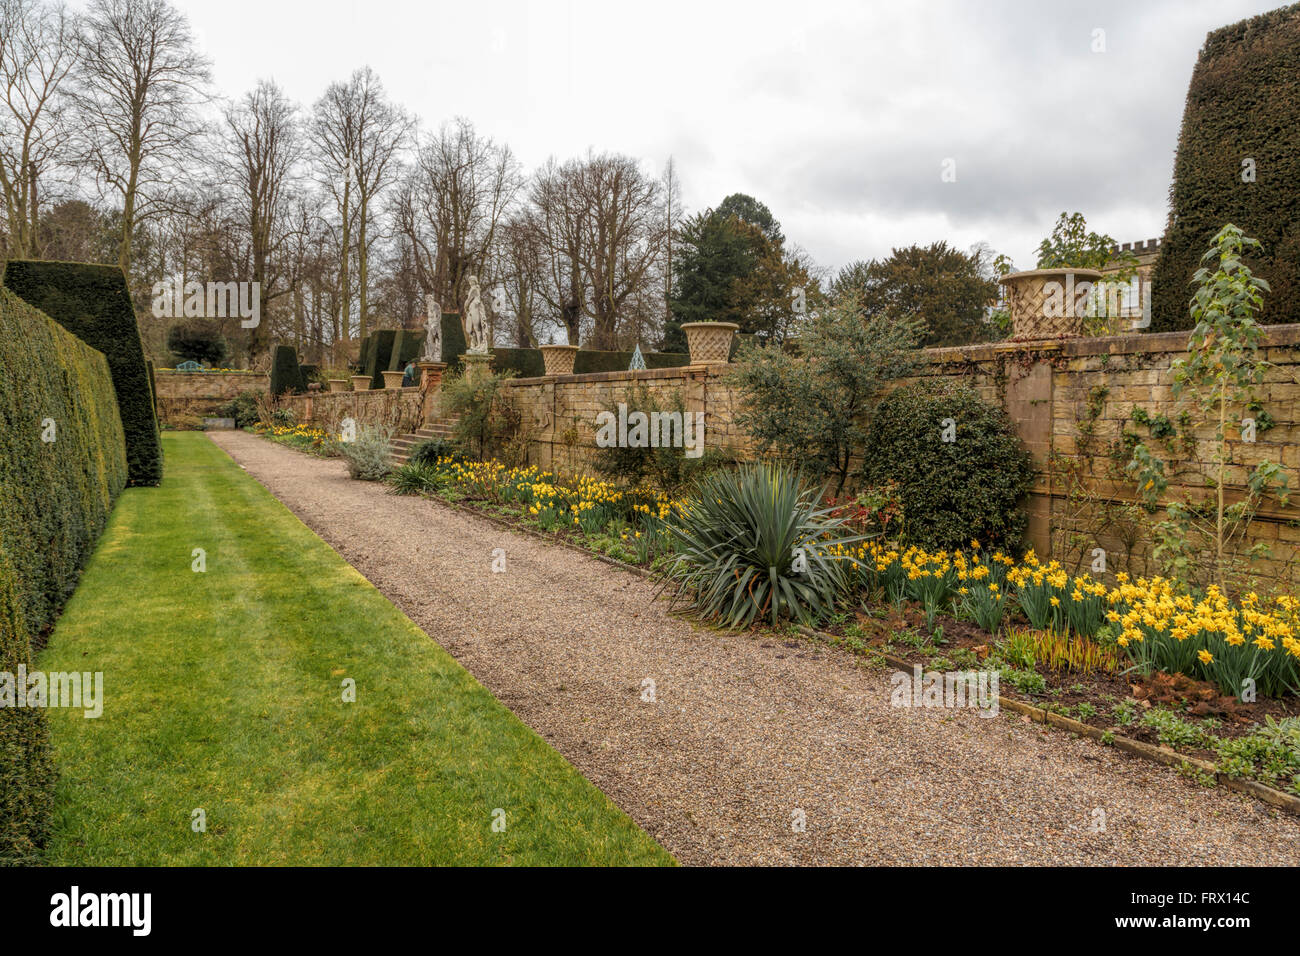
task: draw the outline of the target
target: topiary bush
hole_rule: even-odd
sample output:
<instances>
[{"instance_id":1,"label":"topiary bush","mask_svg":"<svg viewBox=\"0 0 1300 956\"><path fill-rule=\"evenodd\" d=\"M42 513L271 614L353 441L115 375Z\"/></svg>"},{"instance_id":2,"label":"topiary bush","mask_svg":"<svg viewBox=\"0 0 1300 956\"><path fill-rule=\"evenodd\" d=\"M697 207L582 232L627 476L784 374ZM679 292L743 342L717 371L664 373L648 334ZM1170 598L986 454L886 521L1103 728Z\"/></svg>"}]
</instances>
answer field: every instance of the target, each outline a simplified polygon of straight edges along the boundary
<instances>
[{"instance_id":1,"label":"topiary bush","mask_svg":"<svg viewBox=\"0 0 1300 956\"><path fill-rule=\"evenodd\" d=\"M138 325L124 277L119 267L78 263L11 260L6 265L2 284L96 350L102 351L108 363L125 434L129 485L156 485L161 480L163 467L159 427Z\"/></svg>"},{"instance_id":2,"label":"topiary bush","mask_svg":"<svg viewBox=\"0 0 1300 956\"><path fill-rule=\"evenodd\" d=\"M1261 242L1262 248L1245 261L1254 274L1267 280L1273 293L1258 320L1265 323L1300 322L1300 121L1300 5L1291 5L1208 33L1190 81L1174 167L1170 220L1153 275L1152 331L1190 330L1191 282L1203 252L1224 223L1231 223Z\"/></svg>"},{"instance_id":3,"label":"topiary bush","mask_svg":"<svg viewBox=\"0 0 1300 956\"><path fill-rule=\"evenodd\" d=\"M934 549L956 549L976 538L983 546L1015 547L1021 540L1028 520L1020 505L1034 479L1034 465L1004 410L982 400L973 389L955 382L907 384L896 389L881 400L868 427L864 450L863 480L874 487L896 482L904 516L902 534L907 542ZM951 424L953 441L945 441L945 426Z\"/></svg>"},{"instance_id":4,"label":"topiary bush","mask_svg":"<svg viewBox=\"0 0 1300 956\"><path fill-rule=\"evenodd\" d=\"M296 352L292 346L284 345L277 345L274 350L273 360L270 377L270 391L273 396L289 393L298 394L306 391L306 384L303 379Z\"/></svg>"},{"instance_id":5,"label":"topiary bush","mask_svg":"<svg viewBox=\"0 0 1300 956\"><path fill-rule=\"evenodd\" d=\"M19 665L30 665L46 631L72 591L128 475L126 446L109 364L100 353L7 290L0 287L0 451L0 672L14 673ZM48 831L53 781L44 710L0 708L0 863L29 862L38 855Z\"/></svg>"}]
</instances>

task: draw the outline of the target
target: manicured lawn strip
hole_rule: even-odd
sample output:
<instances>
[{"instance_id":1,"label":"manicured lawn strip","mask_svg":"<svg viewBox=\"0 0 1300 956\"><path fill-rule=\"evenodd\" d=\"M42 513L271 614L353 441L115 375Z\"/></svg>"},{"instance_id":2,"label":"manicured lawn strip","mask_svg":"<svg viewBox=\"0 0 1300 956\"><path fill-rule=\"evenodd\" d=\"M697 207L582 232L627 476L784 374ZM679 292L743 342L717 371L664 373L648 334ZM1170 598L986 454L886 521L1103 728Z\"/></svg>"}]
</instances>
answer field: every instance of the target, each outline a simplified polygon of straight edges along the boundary
<instances>
[{"instance_id":1,"label":"manicured lawn strip","mask_svg":"<svg viewBox=\"0 0 1300 956\"><path fill-rule=\"evenodd\" d=\"M42 670L104 671L106 705L98 720L69 709L51 709L53 750L60 776L50 863L66 865L146 864L667 864L671 857L285 508L200 433L165 434L166 469L161 488L128 490L119 502L97 552L39 661ZM356 704L341 701L343 678L356 679ZM191 571L192 549L206 549L206 573ZM206 811L207 833L191 831L193 809ZM492 832L493 810L505 810L506 830Z\"/></svg>"}]
</instances>

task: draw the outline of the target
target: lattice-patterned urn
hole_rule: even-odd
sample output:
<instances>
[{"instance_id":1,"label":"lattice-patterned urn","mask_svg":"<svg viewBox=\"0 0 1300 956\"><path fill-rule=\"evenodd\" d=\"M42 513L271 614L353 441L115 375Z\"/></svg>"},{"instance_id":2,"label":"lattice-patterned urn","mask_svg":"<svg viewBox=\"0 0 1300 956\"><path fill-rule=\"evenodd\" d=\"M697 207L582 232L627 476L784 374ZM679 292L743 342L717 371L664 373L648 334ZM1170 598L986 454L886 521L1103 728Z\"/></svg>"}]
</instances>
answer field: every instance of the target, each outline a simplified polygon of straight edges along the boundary
<instances>
[{"instance_id":1,"label":"lattice-patterned urn","mask_svg":"<svg viewBox=\"0 0 1300 956\"><path fill-rule=\"evenodd\" d=\"M1084 322L1090 290L1103 275L1099 271L1080 268L1058 268L1026 271L1008 274L1000 280L1005 292L1005 303L1011 318L1012 338L1022 340L1074 337L1084 334Z\"/></svg>"},{"instance_id":2,"label":"lattice-patterned urn","mask_svg":"<svg viewBox=\"0 0 1300 956\"><path fill-rule=\"evenodd\" d=\"M691 365L726 365L729 361L730 352L734 336L739 327L736 323L714 322L683 323L681 328L686 333Z\"/></svg>"},{"instance_id":3,"label":"lattice-patterned urn","mask_svg":"<svg viewBox=\"0 0 1300 956\"><path fill-rule=\"evenodd\" d=\"M545 375L567 375L573 373L576 356L579 350L578 346L564 345L548 345L539 347L543 356Z\"/></svg>"}]
</instances>

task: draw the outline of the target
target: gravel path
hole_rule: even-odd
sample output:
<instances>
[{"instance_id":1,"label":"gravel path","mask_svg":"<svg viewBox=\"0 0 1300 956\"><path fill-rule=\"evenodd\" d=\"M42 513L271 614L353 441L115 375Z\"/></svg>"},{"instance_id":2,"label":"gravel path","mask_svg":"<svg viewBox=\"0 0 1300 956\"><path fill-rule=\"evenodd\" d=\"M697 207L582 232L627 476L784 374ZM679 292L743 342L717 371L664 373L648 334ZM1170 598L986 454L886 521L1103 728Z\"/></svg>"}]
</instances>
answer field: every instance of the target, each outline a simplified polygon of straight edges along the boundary
<instances>
[{"instance_id":1,"label":"gravel path","mask_svg":"<svg viewBox=\"0 0 1300 956\"><path fill-rule=\"evenodd\" d=\"M972 712L890 707L888 674L813 642L713 632L666 614L655 585L596 561L423 499L389 496L381 486L349 480L341 462L314 459L242 432L214 432L210 437L685 864L1056 864L1123 865L1300 864L1300 821L1244 795L1200 788L1170 770L1005 714L987 720ZM491 573L494 548L505 551L506 572ZM643 680L654 681L655 703L642 701Z\"/></svg>"}]
</instances>

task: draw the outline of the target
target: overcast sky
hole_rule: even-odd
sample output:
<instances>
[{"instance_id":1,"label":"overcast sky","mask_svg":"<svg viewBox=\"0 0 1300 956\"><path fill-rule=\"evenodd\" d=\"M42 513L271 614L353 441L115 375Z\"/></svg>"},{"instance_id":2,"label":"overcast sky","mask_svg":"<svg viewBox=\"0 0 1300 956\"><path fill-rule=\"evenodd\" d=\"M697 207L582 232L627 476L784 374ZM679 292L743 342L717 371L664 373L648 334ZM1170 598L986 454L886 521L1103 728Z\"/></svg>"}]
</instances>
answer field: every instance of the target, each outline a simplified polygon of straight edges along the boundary
<instances>
[{"instance_id":1,"label":"overcast sky","mask_svg":"<svg viewBox=\"0 0 1300 956\"><path fill-rule=\"evenodd\" d=\"M984 239L1030 269L1035 248L1061 210L1083 210L1092 227L1128 242L1162 235L1174 152L1190 72L1207 31L1280 5L1246 0L1146 0L1071 2L766 2L525 2L353 0L175 0L189 18L222 96L239 96L262 77L273 78L305 107L358 66L371 64L392 96L430 128L459 114L512 148L528 170L553 155L563 159L591 150L630 153L656 172L675 157L688 212L714 205L730 192L749 192L769 205L785 231L826 267L889 253L891 247L946 239L963 247ZM941 181L944 160L955 160L956 182ZM1104 30L1104 52L1092 52L1098 30Z\"/></svg>"}]
</instances>

